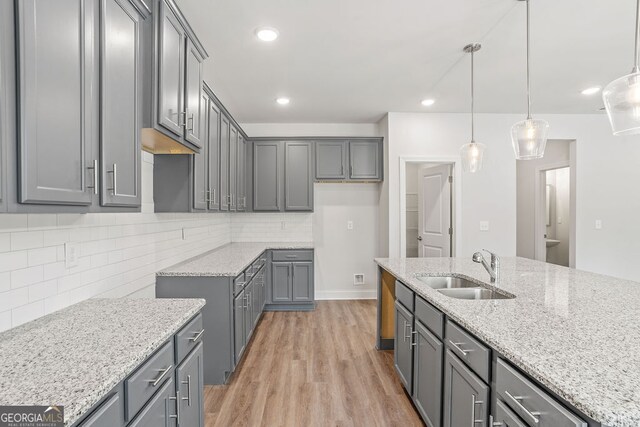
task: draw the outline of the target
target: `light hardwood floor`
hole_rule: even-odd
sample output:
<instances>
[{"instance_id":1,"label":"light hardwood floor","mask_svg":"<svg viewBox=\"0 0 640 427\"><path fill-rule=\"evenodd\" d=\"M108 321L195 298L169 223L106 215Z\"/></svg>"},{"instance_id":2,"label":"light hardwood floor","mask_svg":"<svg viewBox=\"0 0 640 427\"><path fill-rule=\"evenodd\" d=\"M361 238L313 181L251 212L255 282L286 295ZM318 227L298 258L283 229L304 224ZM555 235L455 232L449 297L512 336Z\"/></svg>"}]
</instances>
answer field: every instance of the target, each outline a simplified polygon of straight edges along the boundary
<instances>
[{"instance_id":1,"label":"light hardwood floor","mask_svg":"<svg viewBox=\"0 0 640 427\"><path fill-rule=\"evenodd\" d=\"M241 364L227 386L206 386L205 391L205 405L206 427L253 426L417 426L423 425L397 378L393 368L393 352L375 350L376 301L320 301L314 312L269 312L264 314Z\"/></svg>"}]
</instances>

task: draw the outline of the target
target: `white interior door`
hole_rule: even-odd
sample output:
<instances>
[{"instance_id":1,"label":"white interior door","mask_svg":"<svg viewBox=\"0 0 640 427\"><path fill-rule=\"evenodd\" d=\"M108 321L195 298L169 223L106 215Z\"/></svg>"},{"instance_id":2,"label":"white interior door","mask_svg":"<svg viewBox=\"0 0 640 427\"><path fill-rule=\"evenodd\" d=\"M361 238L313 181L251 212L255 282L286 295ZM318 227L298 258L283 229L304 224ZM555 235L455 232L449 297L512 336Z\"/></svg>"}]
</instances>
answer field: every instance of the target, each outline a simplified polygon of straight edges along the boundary
<instances>
[{"instance_id":1,"label":"white interior door","mask_svg":"<svg viewBox=\"0 0 640 427\"><path fill-rule=\"evenodd\" d=\"M418 253L419 257L447 257L452 256L452 238L453 232L451 220L452 216L452 182L451 165L442 165L438 166L426 166L419 169L418 178Z\"/></svg>"}]
</instances>

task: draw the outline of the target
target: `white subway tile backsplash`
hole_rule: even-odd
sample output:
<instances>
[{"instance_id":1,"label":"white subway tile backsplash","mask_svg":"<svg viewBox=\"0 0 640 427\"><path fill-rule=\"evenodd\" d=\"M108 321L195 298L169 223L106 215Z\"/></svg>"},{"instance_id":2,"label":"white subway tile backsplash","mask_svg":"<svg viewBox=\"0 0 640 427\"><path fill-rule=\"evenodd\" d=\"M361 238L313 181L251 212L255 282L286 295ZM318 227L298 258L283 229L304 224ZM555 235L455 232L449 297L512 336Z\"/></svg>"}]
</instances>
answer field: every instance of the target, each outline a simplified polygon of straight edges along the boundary
<instances>
[{"instance_id":1,"label":"white subway tile backsplash","mask_svg":"<svg viewBox=\"0 0 640 427\"><path fill-rule=\"evenodd\" d=\"M32 267L11 271L11 288L17 288L29 285L43 281L43 266L41 265Z\"/></svg>"},{"instance_id":2,"label":"white subway tile backsplash","mask_svg":"<svg viewBox=\"0 0 640 427\"><path fill-rule=\"evenodd\" d=\"M29 232L17 232L11 233L11 251L43 247L43 231L31 231Z\"/></svg>"},{"instance_id":3,"label":"white subway tile backsplash","mask_svg":"<svg viewBox=\"0 0 640 427\"><path fill-rule=\"evenodd\" d=\"M47 298L54 295L58 292L57 280L50 280L31 285L28 288L28 296L29 302L31 302Z\"/></svg>"},{"instance_id":4,"label":"white subway tile backsplash","mask_svg":"<svg viewBox=\"0 0 640 427\"><path fill-rule=\"evenodd\" d=\"M28 258L28 265L31 266L42 265L52 263L57 261L57 255L58 247L52 246L41 248L28 250L27 256Z\"/></svg>"},{"instance_id":5,"label":"white subway tile backsplash","mask_svg":"<svg viewBox=\"0 0 640 427\"><path fill-rule=\"evenodd\" d=\"M16 308L12 310L12 326L14 327L30 321L35 319L44 315L44 300L39 300L32 303Z\"/></svg>"},{"instance_id":6,"label":"white subway tile backsplash","mask_svg":"<svg viewBox=\"0 0 640 427\"><path fill-rule=\"evenodd\" d=\"M28 251L18 251L16 252L12 252L0 253L0 272L10 271L27 267L28 265Z\"/></svg>"},{"instance_id":7,"label":"white subway tile backsplash","mask_svg":"<svg viewBox=\"0 0 640 427\"><path fill-rule=\"evenodd\" d=\"M24 287L23 288L13 289L3 292L0 296L0 312L12 309L28 303L28 288Z\"/></svg>"},{"instance_id":8,"label":"white subway tile backsplash","mask_svg":"<svg viewBox=\"0 0 640 427\"><path fill-rule=\"evenodd\" d=\"M0 252L5 252L10 251L11 247L10 242L11 242L10 237L11 237L10 233L0 233Z\"/></svg>"}]
</instances>

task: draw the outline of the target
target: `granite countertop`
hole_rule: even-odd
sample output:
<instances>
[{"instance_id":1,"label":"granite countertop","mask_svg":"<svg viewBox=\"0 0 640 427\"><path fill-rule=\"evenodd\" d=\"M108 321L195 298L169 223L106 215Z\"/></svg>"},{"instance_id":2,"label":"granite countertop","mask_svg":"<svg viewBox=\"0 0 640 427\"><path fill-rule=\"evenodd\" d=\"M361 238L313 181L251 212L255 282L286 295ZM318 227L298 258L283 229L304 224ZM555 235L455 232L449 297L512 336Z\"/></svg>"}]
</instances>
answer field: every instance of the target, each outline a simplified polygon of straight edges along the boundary
<instances>
[{"instance_id":1,"label":"granite countertop","mask_svg":"<svg viewBox=\"0 0 640 427\"><path fill-rule=\"evenodd\" d=\"M64 405L65 425L72 424L133 371L142 362L157 349L204 306L204 299L90 299L7 331L0 334L0 405Z\"/></svg>"},{"instance_id":2,"label":"granite countertop","mask_svg":"<svg viewBox=\"0 0 640 427\"><path fill-rule=\"evenodd\" d=\"M498 351L514 364L591 418L608 426L640 426L640 283L609 277L522 258L501 258L501 278L495 287L516 295L516 299L470 301L450 298L435 291L419 280L420 276L454 275L489 284L489 275L480 264L473 263L471 259L451 258L376 259L377 264L398 278L424 298Z\"/></svg>"},{"instance_id":3,"label":"granite countertop","mask_svg":"<svg viewBox=\"0 0 640 427\"><path fill-rule=\"evenodd\" d=\"M161 271L155 275L160 276L237 276L247 267L263 252L268 249L314 249L313 243L309 242L252 242L250 243L231 243L178 264Z\"/></svg>"}]
</instances>

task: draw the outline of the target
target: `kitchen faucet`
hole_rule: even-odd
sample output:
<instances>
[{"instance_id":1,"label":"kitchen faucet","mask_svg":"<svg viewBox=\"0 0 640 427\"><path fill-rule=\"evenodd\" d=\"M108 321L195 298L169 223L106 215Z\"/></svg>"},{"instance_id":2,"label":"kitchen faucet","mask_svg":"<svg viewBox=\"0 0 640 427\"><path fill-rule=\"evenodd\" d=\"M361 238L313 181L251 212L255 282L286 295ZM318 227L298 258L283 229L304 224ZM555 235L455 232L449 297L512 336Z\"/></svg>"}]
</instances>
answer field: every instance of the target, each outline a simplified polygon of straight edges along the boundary
<instances>
[{"instance_id":1,"label":"kitchen faucet","mask_svg":"<svg viewBox=\"0 0 640 427\"><path fill-rule=\"evenodd\" d=\"M487 252L490 256L490 265L486 260L481 252L477 252L473 254L472 259L474 262L482 264L489 274L491 278L491 283L494 283L499 280L500 260L498 255L490 251L483 249L483 251Z\"/></svg>"}]
</instances>

